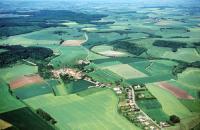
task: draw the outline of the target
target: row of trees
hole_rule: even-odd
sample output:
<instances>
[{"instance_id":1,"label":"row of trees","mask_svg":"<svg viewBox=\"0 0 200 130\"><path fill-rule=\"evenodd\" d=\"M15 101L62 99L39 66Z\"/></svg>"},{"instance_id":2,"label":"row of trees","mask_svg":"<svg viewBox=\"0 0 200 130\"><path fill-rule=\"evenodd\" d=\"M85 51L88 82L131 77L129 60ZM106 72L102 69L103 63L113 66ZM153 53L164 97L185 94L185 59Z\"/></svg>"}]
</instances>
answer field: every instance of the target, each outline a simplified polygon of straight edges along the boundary
<instances>
[{"instance_id":1,"label":"row of trees","mask_svg":"<svg viewBox=\"0 0 200 130\"><path fill-rule=\"evenodd\" d=\"M200 61L194 61L196 62L188 63L184 63L186 62L180 63L176 66L175 65L172 71L172 74L176 76L178 73L181 73L189 67L200 68Z\"/></svg>"},{"instance_id":2,"label":"row of trees","mask_svg":"<svg viewBox=\"0 0 200 130\"><path fill-rule=\"evenodd\" d=\"M53 125L57 123L57 122L52 116L51 118L51 114L50 116L47 112L44 111L40 108L36 110L36 113L45 120Z\"/></svg>"}]
</instances>

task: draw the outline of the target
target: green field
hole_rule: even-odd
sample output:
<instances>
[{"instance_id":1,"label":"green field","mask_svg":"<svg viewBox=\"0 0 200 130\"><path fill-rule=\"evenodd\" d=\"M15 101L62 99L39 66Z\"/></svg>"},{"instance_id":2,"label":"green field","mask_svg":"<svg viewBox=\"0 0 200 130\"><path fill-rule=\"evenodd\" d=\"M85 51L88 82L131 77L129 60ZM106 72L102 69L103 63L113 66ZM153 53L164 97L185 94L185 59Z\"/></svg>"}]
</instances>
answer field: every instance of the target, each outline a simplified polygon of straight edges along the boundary
<instances>
[{"instance_id":1,"label":"green field","mask_svg":"<svg viewBox=\"0 0 200 130\"><path fill-rule=\"evenodd\" d=\"M12 96L11 95L9 91L9 86L2 80L0 80L0 100L1 98L0 103L0 113L1 113L5 112L10 111L24 107L25 107L25 105L14 97Z\"/></svg>"},{"instance_id":2,"label":"green field","mask_svg":"<svg viewBox=\"0 0 200 130\"><path fill-rule=\"evenodd\" d=\"M60 68L64 66L72 65L77 64L79 60L84 59L86 58L88 54L86 50L82 47L76 46L78 47L69 47L65 46L61 46L55 49L55 52L56 50L59 54L60 52L60 55L52 60L51 59L50 65L51 63L54 67L55 68Z\"/></svg>"},{"instance_id":3,"label":"green field","mask_svg":"<svg viewBox=\"0 0 200 130\"><path fill-rule=\"evenodd\" d=\"M182 104L186 106L191 112L198 112L199 114L200 110L199 107L200 109L200 100L188 100L184 99L186 100L183 99L181 100L180 100Z\"/></svg>"},{"instance_id":4,"label":"green field","mask_svg":"<svg viewBox=\"0 0 200 130\"><path fill-rule=\"evenodd\" d=\"M96 66L100 68L107 67L114 65L116 65L123 64L119 61L112 61L110 62L106 62L98 64L95 64Z\"/></svg>"},{"instance_id":5,"label":"green field","mask_svg":"<svg viewBox=\"0 0 200 130\"><path fill-rule=\"evenodd\" d=\"M91 52L90 50L88 57L88 60L92 60L101 59L109 58L104 56Z\"/></svg>"},{"instance_id":6,"label":"green field","mask_svg":"<svg viewBox=\"0 0 200 130\"><path fill-rule=\"evenodd\" d=\"M44 95L42 96L38 96L33 98L27 99L24 101L34 108L42 108L54 117L58 122L56 126L61 129L82 129L93 130L100 129L98 130L107 129L113 129L117 130L126 129L132 129L137 130L138 128L132 124L127 121L124 117L120 116L117 112L117 98L111 90L106 89L102 91L96 92L87 96L81 97L74 94L70 95L62 96L54 96L51 94ZM40 102L37 101L40 100Z\"/></svg>"},{"instance_id":7,"label":"green field","mask_svg":"<svg viewBox=\"0 0 200 130\"><path fill-rule=\"evenodd\" d=\"M161 61L157 60L159 61L154 60L150 61L146 60L148 61L142 61L129 63L129 65L130 65L144 73L145 73L150 76L157 75L159 75L161 73L165 74L169 74L172 73L172 69L173 65L169 64L171 65L166 65L168 64L163 61ZM165 63L162 63L163 62Z\"/></svg>"},{"instance_id":8,"label":"green field","mask_svg":"<svg viewBox=\"0 0 200 130\"><path fill-rule=\"evenodd\" d=\"M106 45L101 45L92 47L91 50L99 54L106 56L113 56L118 57L131 55L129 54L128 53L124 51L114 50L113 47L105 44Z\"/></svg>"},{"instance_id":9,"label":"green field","mask_svg":"<svg viewBox=\"0 0 200 130\"><path fill-rule=\"evenodd\" d=\"M119 64L117 65L113 65L106 67L104 67L104 68L109 70L124 78L125 79L131 79L143 77L144 77L148 76L143 73L132 67L127 64Z\"/></svg>"},{"instance_id":10,"label":"green field","mask_svg":"<svg viewBox=\"0 0 200 130\"><path fill-rule=\"evenodd\" d=\"M84 39L84 37L83 33L81 33L74 29L72 29L65 27L50 27L52 28L43 29L39 31L37 31L30 33L13 36L12 36L5 40L0 40L0 44L4 43L13 45L20 44L25 46L38 45L51 45L56 44L58 45L60 41L60 39L68 40L77 39ZM61 35L55 34L59 31L62 32Z\"/></svg>"},{"instance_id":11,"label":"green field","mask_svg":"<svg viewBox=\"0 0 200 130\"><path fill-rule=\"evenodd\" d=\"M0 118L12 124L20 129L44 129L53 130L53 127L48 124L43 120L36 115L30 108L26 107L26 105L19 100L18 100L13 96L11 96L10 92L9 92L7 84L2 80L0 82Z\"/></svg>"},{"instance_id":12,"label":"green field","mask_svg":"<svg viewBox=\"0 0 200 130\"><path fill-rule=\"evenodd\" d=\"M34 112L40 108L46 112L56 120L56 130L137 130L139 125L143 129L151 129L152 123L145 125L149 121L141 122L136 120L141 113L126 104L133 103L128 101L127 97L130 98L126 87L134 87L135 101L140 109L156 122L167 121L172 114L180 117L182 123L175 123L175 125L165 130L189 130L200 122L200 67L200 19L200 0L194 0L183 1L179 0L169 0L157 1L139 0L133 1L129 0L123 1L116 0L111 2L103 0L87 0L93 2L71 1L62 2L56 0L35 2L21 2L9 0L2 0L0 3L0 42L0 79L0 119L7 121L16 126L21 130L53 130L54 128L42 119ZM44 82L30 84L10 90L9 85L10 82L24 76L37 74L44 78ZM167 84L171 85L175 88L183 90L193 97L189 100L183 99L164 88ZM78 71L82 71L84 75L81 80L77 80L75 76L69 72L62 71L62 68L72 68ZM121 87L122 93L120 94L111 90L117 87ZM84 80L85 76L97 83L93 84ZM80 60L89 61L89 64L79 64ZM186 66L192 66L197 68L184 68ZM135 85L141 86L138 89ZM78 46L78 42L83 43ZM21 45L23 49L16 45ZM29 61L34 62L34 64L29 63ZM42 116L48 116L43 113ZM179 73L183 68L183 72Z\"/></svg>"},{"instance_id":13,"label":"green field","mask_svg":"<svg viewBox=\"0 0 200 130\"><path fill-rule=\"evenodd\" d=\"M156 97L162 106L164 112L169 115L174 115L172 114L179 116L182 120L182 118L186 118L190 116L192 116L192 114L178 99L173 95L167 91L166 91L163 89L155 85L151 84L150 83L147 87L150 92Z\"/></svg>"},{"instance_id":14,"label":"green field","mask_svg":"<svg viewBox=\"0 0 200 130\"><path fill-rule=\"evenodd\" d=\"M178 75L178 82L179 82L183 84L192 88L197 89L199 90L200 88L200 79L199 81L200 77L200 69L196 68L189 68L187 69L182 73Z\"/></svg>"},{"instance_id":15,"label":"green field","mask_svg":"<svg viewBox=\"0 0 200 130\"><path fill-rule=\"evenodd\" d=\"M174 78L175 77L171 74L160 74L158 75L147 77L133 79L129 79L125 81L130 84L141 83L150 83L162 81L166 81Z\"/></svg>"},{"instance_id":16,"label":"green field","mask_svg":"<svg viewBox=\"0 0 200 130\"><path fill-rule=\"evenodd\" d=\"M164 58L168 58L173 59L181 60L189 62L192 62L200 60L200 56L196 51L194 48L182 48L180 49L176 52L171 52L169 51L164 53L162 57Z\"/></svg>"},{"instance_id":17,"label":"green field","mask_svg":"<svg viewBox=\"0 0 200 130\"><path fill-rule=\"evenodd\" d=\"M99 69L95 70L95 71L88 74L88 76L92 77L94 80L105 83L115 83L113 82L118 81L123 78L121 78L121 77L111 71L107 69Z\"/></svg>"},{"instance_id":18,"label":"green field","mask_svg":"<svg viewBox=\"0 0 200 130\"><path fill-rule=\"evenodd\" d=\"M169 116L163 112L161 104L159 103L157 99L145 99L141 100L138 100L137 103L140 108L148 115L154 120L159 121L157 122L163 121L167 121L169 120Z\"/></svg>"},{"instance_id":19,"label":"green field","mask_svg":"<svg viewBox=\"0 0 200 130\"><path fill-rule=\"evenodd\" d=\"M52 93L52 89L48 84L44 83L35 83L33 84L24 86L13 90L14 94L21 99L25 99L40 95L50 93Z\"/></svg>"},{"instance_id":20,"label":"green field","mask_svg":"<svg viewBox=\"0 0 200 130\"><path fill-rule=\"evenodd\" d=\"M5 81L9 83L12 80L20 77L26 75L34 74L38 72L38 67L36 66L31 66L24 64L16 64L12 67L2 68L0 68L0 78L4 79Z\"/></svg>"},{"instance_id":21,"label":"green field","mask_svg":"<svg viewBox=\"0 0 200 130\"><path fill-rule=\"evenodd\" d=\"M83 80L77 80L79 81L75 81L71 83L66 85L65 87L66 87L68 93L73 94L71 93L75 93L88 89L88 87L93 86L95 85L87 81Z\"/></svg>"}]
</instances>

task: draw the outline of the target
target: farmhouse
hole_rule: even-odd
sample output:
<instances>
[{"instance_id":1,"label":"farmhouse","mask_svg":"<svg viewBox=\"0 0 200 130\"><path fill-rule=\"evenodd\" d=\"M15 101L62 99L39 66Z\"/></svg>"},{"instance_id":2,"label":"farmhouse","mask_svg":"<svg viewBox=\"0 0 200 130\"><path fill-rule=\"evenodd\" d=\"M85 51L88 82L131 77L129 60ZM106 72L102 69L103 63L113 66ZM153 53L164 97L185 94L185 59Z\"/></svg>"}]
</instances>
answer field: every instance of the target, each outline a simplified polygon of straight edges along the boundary
<instances>
[{"instance_id":1,"label":"farmhouse","mask_svg":"<svg viewBox=\"0 0 200 130\"><path fill-rule=\"evenodd\" d=\"M116 87L112 89L118 94L121 94L122 92L120 88L121 87Z\"/></svg>"}]
</instances>

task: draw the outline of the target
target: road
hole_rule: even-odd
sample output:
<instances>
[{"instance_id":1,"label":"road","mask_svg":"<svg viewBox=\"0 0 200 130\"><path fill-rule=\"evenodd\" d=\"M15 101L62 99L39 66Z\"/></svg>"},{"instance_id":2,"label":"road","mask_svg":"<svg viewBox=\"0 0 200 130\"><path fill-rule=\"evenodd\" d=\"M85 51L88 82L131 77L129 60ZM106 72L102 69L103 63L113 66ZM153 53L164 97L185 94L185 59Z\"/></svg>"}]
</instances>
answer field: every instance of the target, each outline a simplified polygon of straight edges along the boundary
<instances>
[{"instance_id":1,"label":"road","mask_svg":"<svg viewBox=\"0 0 200 130\"><path fill-rule=\"evenodd\" d=\"M128 87L131 89L132 95L132 100L136 107L139 108L141 113L149 120L153 123L154 123L154 125L158 127L160 129L162 129L159 125L152 120L143 110L142 112L142 108L141 110L138 105L136 103L135 99L135 95L134 91L132 87Z\"/></svg>"}]
</instances>

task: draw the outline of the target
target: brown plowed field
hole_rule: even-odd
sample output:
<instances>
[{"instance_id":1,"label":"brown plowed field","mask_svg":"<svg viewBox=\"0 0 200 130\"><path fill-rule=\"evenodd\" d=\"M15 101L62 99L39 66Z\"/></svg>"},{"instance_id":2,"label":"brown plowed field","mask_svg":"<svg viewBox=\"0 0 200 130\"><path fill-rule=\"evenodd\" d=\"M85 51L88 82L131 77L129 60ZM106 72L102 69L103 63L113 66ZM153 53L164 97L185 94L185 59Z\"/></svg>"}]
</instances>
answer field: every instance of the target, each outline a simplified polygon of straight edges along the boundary
<instances>
[{"instance_id":1,"label":"brown plowed field","mask_svg":"<svg viewBox=\"0 0 200 130\"><path fill-rule=\"evenodd\" d=\"M183 99L192 99L194 98L185 91L170 84L165 82L161 82L159 85L160 87L165 89L170 92L178 98Z\"/></svg>"},{"instance_id":2,"label":"brown plowed field","mask_svg":"<svg viewBox=\"0 0 200 130\"><path fill-rule=\"evenodd\" d=\"M39 83L45 81L38 75L26 75L28 76L24 76L10 82L10 88L13 89L19 88L24 86L27 85L35 83Z\"/></svg>"}]
</instances>

